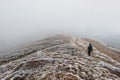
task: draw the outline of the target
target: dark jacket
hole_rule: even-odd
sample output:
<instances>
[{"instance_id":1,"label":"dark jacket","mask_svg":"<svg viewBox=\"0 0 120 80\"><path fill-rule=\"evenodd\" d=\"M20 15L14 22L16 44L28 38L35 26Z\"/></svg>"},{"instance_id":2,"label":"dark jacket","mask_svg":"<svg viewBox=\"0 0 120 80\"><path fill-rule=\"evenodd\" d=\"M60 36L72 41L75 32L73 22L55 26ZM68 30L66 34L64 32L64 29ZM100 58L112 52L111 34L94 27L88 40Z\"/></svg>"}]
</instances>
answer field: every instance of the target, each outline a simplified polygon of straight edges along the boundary
<instances>
[{"instance_id":1,"label":"dark jacket","mask_svg":"<svg viewBox=\"0 0 120 80\"><path fill-rule=\"evenodd\" d=\"M89 45L88 47L88 51L92 51L93 49L92 45Z\"/></svg>"}]
</instances>

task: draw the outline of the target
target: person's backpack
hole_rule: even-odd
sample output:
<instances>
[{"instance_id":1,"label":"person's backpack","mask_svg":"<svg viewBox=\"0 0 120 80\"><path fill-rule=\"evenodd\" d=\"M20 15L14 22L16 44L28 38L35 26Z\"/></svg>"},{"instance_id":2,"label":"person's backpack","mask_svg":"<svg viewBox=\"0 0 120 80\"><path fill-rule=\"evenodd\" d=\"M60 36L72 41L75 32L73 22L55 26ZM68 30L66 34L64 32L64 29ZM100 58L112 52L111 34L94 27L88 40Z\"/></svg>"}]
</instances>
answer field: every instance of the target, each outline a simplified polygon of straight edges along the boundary
<instances>
[{"instance_id":1,"label":"person's backpack","mask_svg":"<svg viewBox=\"0 0 120 80\"><path fill-rule=\"evenodd\" d=\"M89 51L92 51L93 49L91 45L89 45L88 48Z\"/></svg>"}]
</instances>

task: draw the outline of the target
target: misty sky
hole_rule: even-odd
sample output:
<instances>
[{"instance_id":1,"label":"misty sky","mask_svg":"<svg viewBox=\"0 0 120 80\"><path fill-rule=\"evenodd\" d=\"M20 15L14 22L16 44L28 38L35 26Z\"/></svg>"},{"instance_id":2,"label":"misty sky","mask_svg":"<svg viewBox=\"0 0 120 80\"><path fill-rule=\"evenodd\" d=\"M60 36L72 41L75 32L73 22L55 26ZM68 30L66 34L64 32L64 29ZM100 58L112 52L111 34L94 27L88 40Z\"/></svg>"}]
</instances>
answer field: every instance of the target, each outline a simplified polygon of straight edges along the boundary
<instances>
[{"instance_id":1,"label":"misty sky","mask_svg":"<svg viewBox=\"0 0 120 80\"><path fill-rule=\"evenodd\" d=\"M64 33L62 32L69 33L77 34L101 36L104 35L120 35L120 0L0 0L0 42L2 42L10 40L14 42L14 40L24 40L24 38L29 39L29 38L34 36L52 33Z\"/></svg>"}]
</instances>

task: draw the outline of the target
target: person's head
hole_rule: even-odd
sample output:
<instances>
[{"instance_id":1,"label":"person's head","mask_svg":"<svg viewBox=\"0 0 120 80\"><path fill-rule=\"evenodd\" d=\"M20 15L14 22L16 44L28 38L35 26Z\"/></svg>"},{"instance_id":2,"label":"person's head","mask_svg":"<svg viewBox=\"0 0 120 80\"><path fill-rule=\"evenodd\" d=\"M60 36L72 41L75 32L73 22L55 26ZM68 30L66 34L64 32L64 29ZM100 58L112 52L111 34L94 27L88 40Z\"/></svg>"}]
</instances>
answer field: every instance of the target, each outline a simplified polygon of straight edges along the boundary
<instances>
[{"instance_id":1,"label":"person's head","mask_svg":"<svg viewBox=\"0 0 120 80\"><path fill-rule=\"evenodd\" d=\"M89 45L92 45L90 42Z\"/></svg>"}]
</instances>

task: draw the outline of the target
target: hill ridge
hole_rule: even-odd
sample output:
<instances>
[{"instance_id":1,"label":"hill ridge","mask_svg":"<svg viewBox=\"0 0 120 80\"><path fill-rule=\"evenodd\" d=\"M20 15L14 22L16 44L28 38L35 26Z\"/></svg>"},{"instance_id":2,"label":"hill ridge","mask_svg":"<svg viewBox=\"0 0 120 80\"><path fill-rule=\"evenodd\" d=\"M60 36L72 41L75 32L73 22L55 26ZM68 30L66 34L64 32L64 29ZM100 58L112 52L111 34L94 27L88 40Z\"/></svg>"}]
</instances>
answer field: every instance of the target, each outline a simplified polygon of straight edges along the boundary
<instances>
[{"instance_id":1,"label":"hill ridge","mask_svg":"<svg viewBox=\"0 0 120 80\"><path fill-rule=\"evenodd\" d=\"M38 41L32 45L27 49L26 50L27 52L24 51L21 53L18 54L26 54L26 56L20 58L16 59L0 65L0 79L3 80L19 80L17 79L24 80L67 80L104 80L108 79L119 80L120 78L120 63L116 58L116 60L112 58L113 57L109 55L105 53L104 53L94 46L96 43L96 45L99 43L92 42L86 39L81 38L77 37L73 37L60 35L61 36L56 35L58 36L54 36ZM94 51L90 57L88 57L87 52L87 47L89 43L89 42L93 44L94 48ZM32 52L30 51L35 50L36 51ZM29 52L31 52L30 55Z\"/></svg>"}]
</instances>

